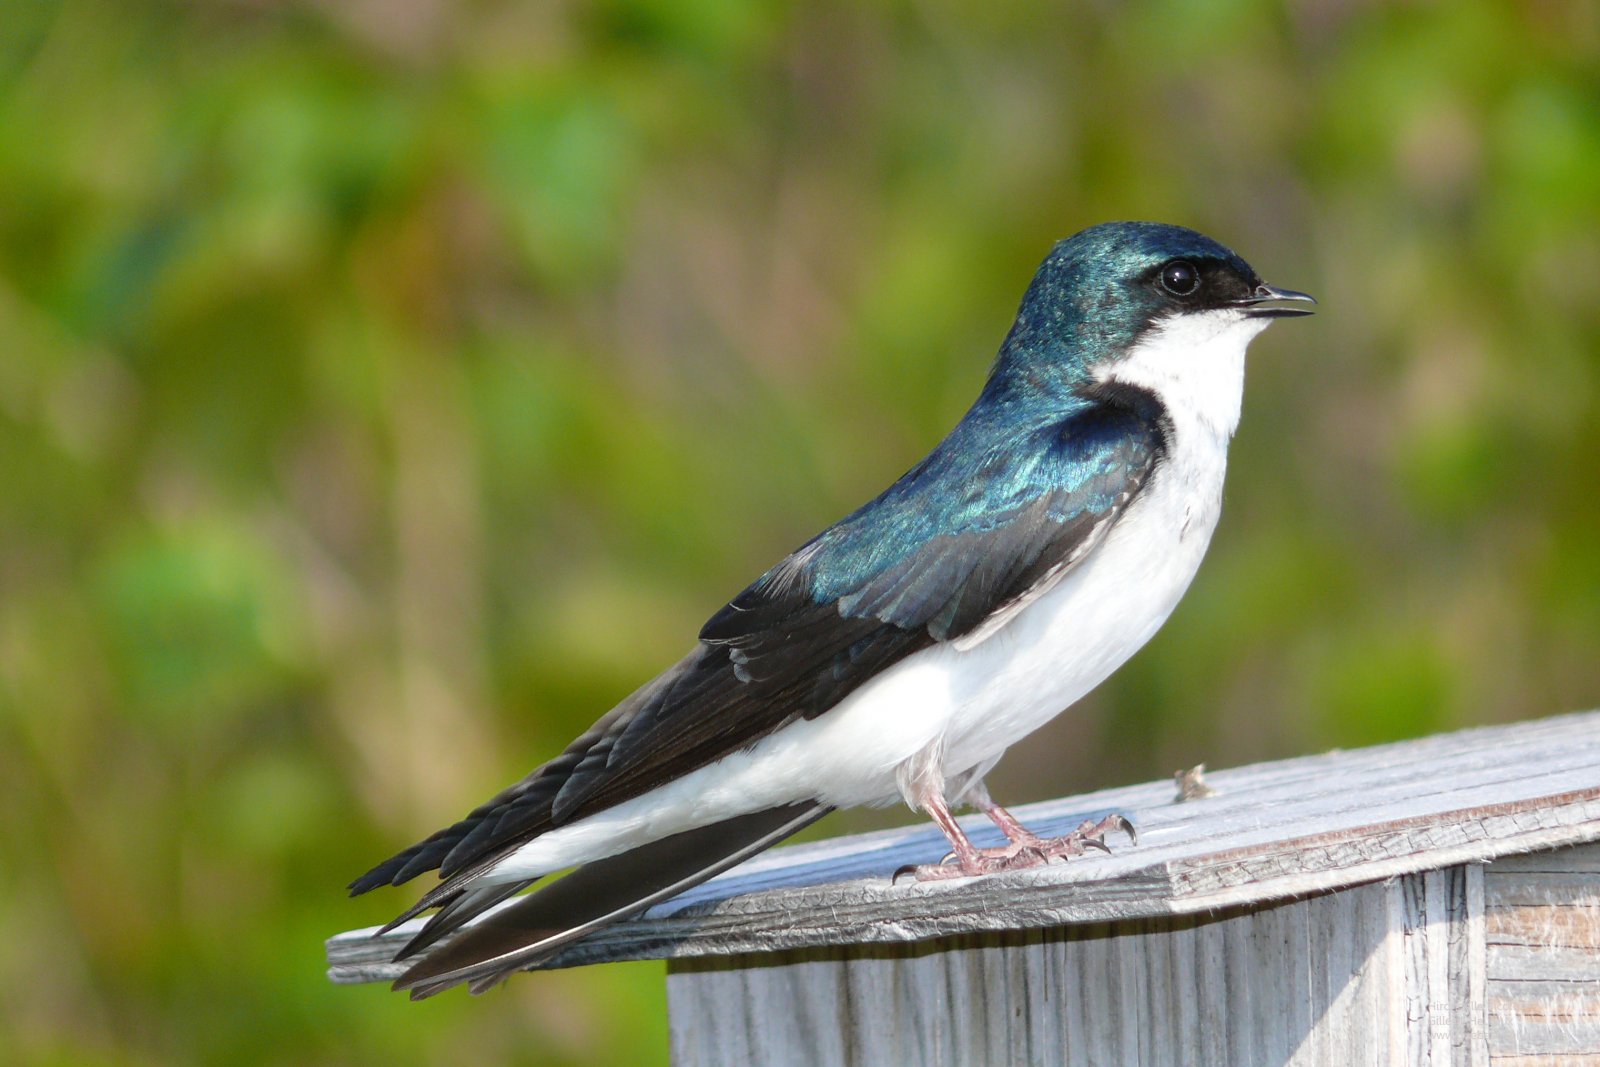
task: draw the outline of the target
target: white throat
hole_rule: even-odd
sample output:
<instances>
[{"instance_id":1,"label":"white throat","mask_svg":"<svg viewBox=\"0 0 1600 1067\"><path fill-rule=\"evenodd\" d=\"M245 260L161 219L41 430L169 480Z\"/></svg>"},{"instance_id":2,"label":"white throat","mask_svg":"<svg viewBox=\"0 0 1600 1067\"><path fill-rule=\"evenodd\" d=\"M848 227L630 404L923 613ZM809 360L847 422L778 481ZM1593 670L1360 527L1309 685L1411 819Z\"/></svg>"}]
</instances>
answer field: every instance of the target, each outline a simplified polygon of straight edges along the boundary
<instances>
[{"instance_id":1,"label":"white throat","mask_svg":"<svg viewBox=\"0 0 1600 1067\"><path fill-rule=\"evenodd\" d=\"M1272 321L1268 318L1250 317L1237 310L1226 309L1176 315L1148 332L1123 358L1099 371L1100 378L1142 387L1154 392L1167 408L1180 435L1199 429L1212 435L1224 446L1238 427L1241 411L1246 345Z\"/></svg>"}]
</instances>

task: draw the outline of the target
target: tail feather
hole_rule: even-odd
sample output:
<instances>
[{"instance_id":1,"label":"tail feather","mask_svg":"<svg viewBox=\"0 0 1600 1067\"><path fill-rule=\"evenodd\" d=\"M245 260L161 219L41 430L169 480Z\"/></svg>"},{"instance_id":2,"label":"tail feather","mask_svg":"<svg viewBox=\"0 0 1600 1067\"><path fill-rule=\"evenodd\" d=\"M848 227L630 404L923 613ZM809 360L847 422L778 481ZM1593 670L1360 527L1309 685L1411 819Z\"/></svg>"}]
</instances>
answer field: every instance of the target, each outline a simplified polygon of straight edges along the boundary
<instances>
[{"instance_id":1,"label":"tail feather","mask_svg":"<svg viewBox=\"0 0 1600 1067\"><path fill-rule=\"evenodd\" d=\"M456 931L484 912L529 887L536 879L483 886L460 891L437 911L396 955L395 960L403 960L417 955L443 938Z\"/></svg>"},{"instance_id":2,"label":"tail feather","mask_svg":"<svg viewBox=\"0 0 1600 1067\"><path fill-rule=\"evenodd\" d=\"M477 884L482 876L517 851L517 846L513 845L478 861L473 866L450 875L379 930L379 934L388 933L431 908L441 909L427 923L421 934L437 929L436 935L428 938L429 942L451 932L484 909L478 908L462 916L459 921L439 929L440 922L450 915L459 914L451 907L463 897L486 888ZM515 888L503 892L484 906L489 906L532 885L538 878L514 884ZM414 940L396 958L404 958L421 949Z\"/></svg>"},{"instance_id":3,"label":"tail feather","mask_svg":"<svg viewBox=\"0 0 1600 1067\"><path fill-rule=\"evenodd\" d=\"M409 990L418 1000L464 982L475 994L548 957L587 934L625 918L708 879L802 829L832 809L814 801L774 808L688 831L583 866L474 925L412 966L393 984L396 990ZM476 900L460 909L472 916L482 911ZM459 912L452 914L452 927L466 920ZM448 931L438 930L430 940Z\"/></svg>"}]
</instances>

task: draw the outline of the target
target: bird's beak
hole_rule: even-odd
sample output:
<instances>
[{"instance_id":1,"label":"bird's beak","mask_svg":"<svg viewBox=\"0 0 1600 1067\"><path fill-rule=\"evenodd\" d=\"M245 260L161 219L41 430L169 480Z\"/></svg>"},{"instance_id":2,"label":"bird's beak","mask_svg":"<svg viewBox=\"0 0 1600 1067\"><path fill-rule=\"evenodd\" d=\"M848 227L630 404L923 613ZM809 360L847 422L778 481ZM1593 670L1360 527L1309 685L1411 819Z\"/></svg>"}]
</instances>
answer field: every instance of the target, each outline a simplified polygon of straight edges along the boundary
<instances>
[{"instance_id":1,"label":"bird's beak","mask_svg":"<svg viewBox=\"0 0 1600 1067\"><path fill-rule=\"evenodd\" d=\"M1258 284L1251 295L1237 300L1235 304L1245 309L1245 314L1249 317L1263 318L1296 317L1313 314L1312 310L1305 308L1275 307L1264 307L1258 306L1269 301L1288 301L1315 304L1316 300L1307 293L1274 287L1264 284Z\"/></svg>"}]
</instances>

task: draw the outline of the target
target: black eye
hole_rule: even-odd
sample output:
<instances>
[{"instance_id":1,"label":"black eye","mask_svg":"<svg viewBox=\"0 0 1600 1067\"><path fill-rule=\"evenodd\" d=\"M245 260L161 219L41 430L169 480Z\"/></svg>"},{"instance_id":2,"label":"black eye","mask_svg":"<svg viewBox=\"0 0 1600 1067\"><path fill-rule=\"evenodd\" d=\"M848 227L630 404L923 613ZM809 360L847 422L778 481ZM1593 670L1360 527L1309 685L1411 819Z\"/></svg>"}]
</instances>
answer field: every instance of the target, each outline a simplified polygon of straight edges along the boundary
<instances>
[{"instance_id":1,"label":"black eye","mask_svg":"<svg viewBox=\"0 0 1600 1067\"><path fill-rule=\"evenodd\" d=\"M1159 277L1161 284L1169 293L1181 297L1186 297L1195 293L1199 286L1200 279L1199 272L1193 264L1182 260L1175 260L1164 265L1161 269Z\"/></svg>"}]
</instances>

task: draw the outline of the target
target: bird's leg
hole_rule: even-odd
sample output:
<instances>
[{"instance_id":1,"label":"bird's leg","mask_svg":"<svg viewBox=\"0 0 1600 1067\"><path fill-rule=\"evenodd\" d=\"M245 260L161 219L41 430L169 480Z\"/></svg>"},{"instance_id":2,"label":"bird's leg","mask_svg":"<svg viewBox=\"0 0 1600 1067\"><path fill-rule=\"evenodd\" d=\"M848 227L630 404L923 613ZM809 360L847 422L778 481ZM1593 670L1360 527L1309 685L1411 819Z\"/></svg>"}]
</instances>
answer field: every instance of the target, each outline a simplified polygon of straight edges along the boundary
<instances>
[{"instance_id":1,"label":"bird's leg","mask_svg":"<svg viewBox=\"0 0 1600 1067\"><path fill-rule=\"evenodd\" d=\"M903 867L895 872L894 879L910 872L919 880L974 876L995 869L994 861L973 845L953 816L945 796L946 785L942 767L943 750L942 741L936 741L902 764L898 771L900 791L912 809L926 811L951 844L953 852L940 864Z\"/></svg>"},{"instance_id":2,"label":"bird's leg","mask_svg":"<svg viewBox=\"0 0 1600 1067\"><path fill-rule=\"evenodd\" d=\"M981 779L968 788L967 798L971 803L989 817L1014 845L1024 848L1042 849L1046 841L1032 833L1004 808L994 801L988 792L985 784Z\"/></svg>"},{"instance_id":3,"label":"bird's leg","mask_svg":"<svg viewBox=\"0 0 1600 1067\"><path fill-rule=\"evenodd\" d=\"M976 848L957 824L940 790L930 789L919 790L918 805L928 812L952 845L952 853L943 863L902 868L895 876L910 873L919 881L964 877L1043 866L1053 859L1083 855L1088 848L1111 851L1103 839L1108 832L1121 831L1136 841L1136 830L1126 817L1113 813L1096 822L1087 820L1070 834L1055 838L1043 838L1030 831L1005 809L992 800L980 780L967 789L966 798L988 816L1010 840L1008 845L990 848Z\"/></svg>"},{"instance_id":4,"label":"bird's leg","mask_svg":"<svg viewBox=\"0 0 1600 1067\"><path fill-rule=\"evenodd\" d=\"M1115 830L1124 831L1135 844L1138 836L1133 825L1124 815L1113 813L1096 822L1087 820L1071 833L1057 838L1042 838L1026 828L1008 811L993 800L981 779L967 789L967 798L996 824L1012 843L1009 849L1021 854L1033 854L1041 863L1053 858L1082 855L1087 847L1109 852L1111 848L1103 842L1105 834Z\"/></svg>"},{"instance_id":5,"label":"bird's leg","mask_svg":"<svg viewBox=\"0 0 1600 1067\"><path fill-rule=\"evenodd\" d=\"M952 856L944 863L933 866L937 870L949 869L956 873L947 876L966 876L984 873L983 851L975 847L960 827L940 792L932 792L921 801L924 808L952 845ZM929 877L925 872L928 868L916 868L919 881ZM954 867L949 867L949 859L954 861Z\"/></svg>"},{"instance_id":6,"label":"bird's leg","mask_svg":"<svg viewBox=\"0 0 1600 1067\"><path fill-rule=\"evenodd\" d=\"M942 793L942 786L929 784L917 790L916 797L918 806L927 812L952 845L952 852L942 863L904 866L895 872L894 879L910 873L919 881L976 876L1006 869L1006 860L993 854L998 850L976 848L957 823Z\"/></svg>"}]
</instances>

